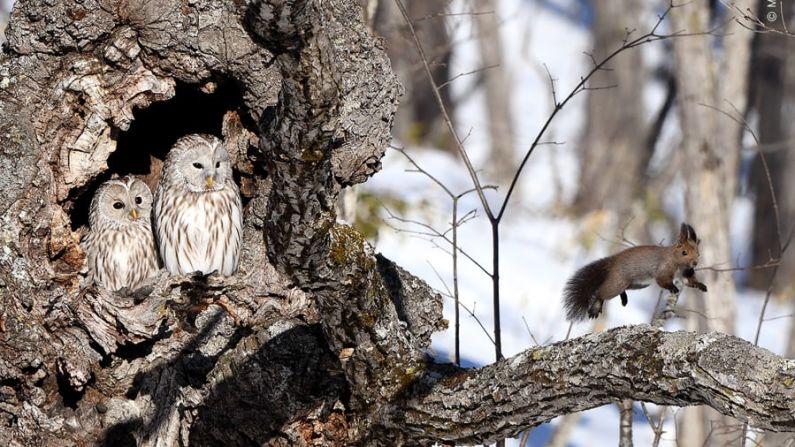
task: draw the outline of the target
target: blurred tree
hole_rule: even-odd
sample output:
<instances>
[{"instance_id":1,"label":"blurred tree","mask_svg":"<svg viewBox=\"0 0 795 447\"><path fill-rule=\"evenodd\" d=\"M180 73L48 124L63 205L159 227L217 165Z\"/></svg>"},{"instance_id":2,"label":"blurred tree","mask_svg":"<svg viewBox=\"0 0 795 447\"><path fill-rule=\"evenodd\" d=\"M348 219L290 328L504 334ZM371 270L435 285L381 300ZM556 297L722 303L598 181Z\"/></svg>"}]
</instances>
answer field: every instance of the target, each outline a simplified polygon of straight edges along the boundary
<instances>
[{"instance_id":1,"label":"blurred tree","mask_svg":"<svg viewBox=\"0 0 795 447\"><path fill-rule=\"evenodd\" d=\"M7 25L9 17L9 13L13 2L8 0L0 0L0 44L4 44L6 40L5 37L5 29Z\"/></svg>"},{"instance_id":2,"label":"blurred tree","mask_svg":"<svg viewBox=\"0 0 795 447\"><path fill-rule=\"evenodd\" d=\"M777 33L759 33L754 40L751 90L753 101L752 106L758 113L758 138L765 156L780 212L784 243L795 221L795 179L790 174L795 168L795 133L791 129L791 124L795 118L795 58L791 54L795 49L795 38ZM753 264L763 264L772 258L782 256L782 263L774 279L770 269L750 270L749 286L760 289L767 289L772 278L774 289L785 296L791 296L795 283L795 252L790 248L782 254L778 253L779 237L775 222L771 212L773 205L767 176L758 153L753 163L749 183L756 198L755 205L752 250ZM779 19L769 25L773 30L793 30L795 11L791 2L782 2ZM765 433L763 445L792 445L794 437L790 434ZM795 359L795 325L791 325L786 357ZM760 11L765 11L766 2L760 1Z\"/></svg>"},{"instance_id":3,"label":"blurred tree","mask_svg":"<svg viewBox=\"0 0 795 447\"><path fill-rule=\"evenodd\" d=\"M747 95L747 79L749 70L751 33L732 20L726 22L719 37L710 32L710 20L713 13L708 2L692 2L671 11L672 29L704 34L673 40L678 96L677 101L682 136L681 151L681 172L686 180L685 196L687 217L704 241L701 245L701 264L707 266L723 264L731 260L729 233L729 222L735 191L742 126L711 108L745 110ZM732 333L734 329L735 305L735 288L731 275L704 270L704 281L711 289L694 303L703 303L704 320L693 312L689 318L698 318L704 330ZM686 410L679 445L685 447L710 443L718 445L730 445L738 443L736 428L740 424L728 418L712 419L708 433L697 417L689 417ZM738 10L754 11L753 1L736 1ZM714 40L719 38L723 49L721 53L712 51ZM722 435L730 424L735 427L734 434Z\"/></svg>"},{"instance_id":4,"label":"blurred tree","mask_svg":"<svg viewBox=\"0 0 795 447\"><path fill-rule=\"evenodd\" d=\"M777 33L758 33L754 43L753 64L751 88L754 100L752 106L758 113L758 137L768 165L770 175L780 210L783 238L787 238L786 229L792 228L795 208L795 181L790 174L795 168L795 155L792 142L795 135L790 129L795 116L795 58L791 54L795 49L795 41L793 37ZM778 251L779 242L767 175L757 153L751 170L750 187L755 196L755 208L752 247L753 264L762 264L781 255ZM783 263L776 276L774 285L777 290L791 289L795 283L795 251L789 250L783 255ZM768 289L772 271L768 269L758 269L749 271L749 286L760 289ZM793 9L792 2L782 2L782 17L768 25L773 29L784 30L784 20L792 22Z\"/></svg>"},{"instance_id":5,"label":"blurred tree","mask_svg":"<svg viewBox=\"0 0 795 447\"><path fill-rule=\"evenodd\" d=\"M393 0L359 0L373 13L374 30L385 39L387 52L393 68L405 91L400 103L393 128L393 135L404 143L428 145L452 151L454 147L447 137L447 130L429 82L422 67L422 62L412 42L412 38L401 14ZM444 84L449 78L449 64L452 51L451 38L447 30L446 21L448 1L405 0L404 3L412 20L415 29L428 57L434 79L438 85ZM450 116L454 116L454 108L448 88L442 88L439 92Z\"/></svg>"},{"instance_id":6,"label":"blurred tree","mask_svg":"<svg viewBox=\"0 0 795 447\"><path fill-rule=\"evenodd\" d=\"M512 90L509 72L504 63L502 39L500 35L501 23L498 12L498 2L494 0L481 0L475 4L477 8L473 17L479 32L478 41L480 49L481 66L487 69L482 73L486 99L487 114L491 149L487 171L497 184L506 184L510 182L517 168L516 156L513 143L514 129L512 122L511 99Z\"/></svg>"},{"instance_id":7,"label":"blurred tree","mask_svg":"<svg viewBox=\"0 0 795 447\"><path fill-rule=\"evenodd\" d=\"M640 51L629 51L609 63L607 68L596 73L589 85L597 89L588 92L587 116L586 129L582 139L582 161L579 187L574 204L576 211L584 213L605 208L618 213L620 221L627 217L637 196L640 182L648 157L644 143L645 110L642 93L646 73ZM619 2L607 0L596 0L593 28L594 48L592 56L597 61L601 60L624 44L628 32L639 23L641 4L638 0Z\"/></svg>"}]
</instances>

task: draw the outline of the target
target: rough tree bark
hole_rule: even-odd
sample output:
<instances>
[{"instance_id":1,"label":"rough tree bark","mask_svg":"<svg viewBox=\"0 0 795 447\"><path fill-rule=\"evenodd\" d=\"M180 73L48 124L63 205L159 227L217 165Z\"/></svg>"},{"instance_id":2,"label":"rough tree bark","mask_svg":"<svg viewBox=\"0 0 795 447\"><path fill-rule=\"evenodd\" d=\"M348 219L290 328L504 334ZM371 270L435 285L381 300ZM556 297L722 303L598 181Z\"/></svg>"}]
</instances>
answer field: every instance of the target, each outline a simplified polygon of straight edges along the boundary
<instances>
[{"instance_id":1,"label":"rough tree bark","mask_svg":"<svg viewBox=\"0 0 795 447\"><path fill-rule=\"evenodd\" d=\"M441 299L426 284L372 251L356 230L335 223L334 202L341 188L364 181L377 170L386 146L399 88L383 50L365 26L353 0L138 2L19 0L13 13L8 50L0 62L0 177L0 303L0 445L378 445L485 442L514 434L559 415L629 398L673 405L706 404L765 429L795 431L795 363L724 334L668 333L645 326L623 328L532 350L480 369L468 370L431 362L426 353L433 332L444 327ZM147 290L112 295L87 283L79 237L86 223L86 202L100 182L113 173L154 174L175 133L212 131L225 137L246 199L244 249L240 272L228 278L157 277ZM218 91L235 100L218 101ZM208 97L194 104L198 90Z\"/></svg>"}]
</instances>

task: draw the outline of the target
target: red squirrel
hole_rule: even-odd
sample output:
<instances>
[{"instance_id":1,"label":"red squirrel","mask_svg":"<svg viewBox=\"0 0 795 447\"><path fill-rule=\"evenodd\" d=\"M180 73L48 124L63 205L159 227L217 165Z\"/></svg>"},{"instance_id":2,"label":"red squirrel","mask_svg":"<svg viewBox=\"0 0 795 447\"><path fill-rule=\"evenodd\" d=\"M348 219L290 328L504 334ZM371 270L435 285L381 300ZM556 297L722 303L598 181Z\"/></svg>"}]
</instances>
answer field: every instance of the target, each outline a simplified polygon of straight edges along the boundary
<instances>
[{"instance_id":1,"label":"red squirrel","mask_svg":"<svg viewBox=\"0 0 795 447\"><path fill-rule=\"evenodd\" d=\"M646 288L654 279L659 286L675 294L679 294L679 290L674 284L674 276L681 273L685 280L685 285L706 292L708 287L696 279L694 268L699 263L699 241L693 228L685 223L681 223L679 238L673 246L635 246L608 257L597 260L579 269L568 281L563 293L567 318L572 321L598 317L605 301L620 295L623 307L627 304L627 290Z\"/></svg>"}]
</instances>

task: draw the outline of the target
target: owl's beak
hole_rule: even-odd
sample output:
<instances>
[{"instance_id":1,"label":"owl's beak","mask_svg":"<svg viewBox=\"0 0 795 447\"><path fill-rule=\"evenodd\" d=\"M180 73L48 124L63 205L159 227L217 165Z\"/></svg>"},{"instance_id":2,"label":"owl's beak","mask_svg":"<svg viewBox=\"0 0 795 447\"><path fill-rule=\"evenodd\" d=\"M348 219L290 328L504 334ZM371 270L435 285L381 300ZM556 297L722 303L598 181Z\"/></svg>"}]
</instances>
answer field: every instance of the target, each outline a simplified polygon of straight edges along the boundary
<instances>
[{"instance_id":1,"label":"owl's beak","mask_svg":"<svg viewBox=\"0 0 795 447\"><path fill-rule=\"evenodd\" d=\"M215 184L215 180L213 176L208 176L206 180L206 184L207 188L213 188Z\"/></svg>"},{"instance_id":2,"label":"owl's beak","mask_svg":"<svg viewBox=\"0 0 795 447\"><path fill-rule=\"evenodd\" d=\"M130 217L133 219L137 219L139 215L137 209L133 208L130 212Z\"/></svg>"}]
</instances>

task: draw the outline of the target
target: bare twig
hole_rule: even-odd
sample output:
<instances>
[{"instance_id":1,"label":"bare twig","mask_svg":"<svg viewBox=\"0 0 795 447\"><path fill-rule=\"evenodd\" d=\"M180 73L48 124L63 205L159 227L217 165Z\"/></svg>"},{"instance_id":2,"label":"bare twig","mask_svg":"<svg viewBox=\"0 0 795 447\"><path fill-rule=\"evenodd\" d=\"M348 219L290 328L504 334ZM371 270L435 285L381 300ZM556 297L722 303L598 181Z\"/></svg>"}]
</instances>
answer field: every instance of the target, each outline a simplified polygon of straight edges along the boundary
<instances>
[{"instance_id":1,"label":"bare twig","mask_svg":"<svg viewBox=\"0 0 795 447\"><path fill-rule=\"evenodd\" d=\"M411 20L406 9L401 0L395 0L396 4L400 10L408 27L416 48L422 60L426 74L434 92L434 96L449 130L456 144L456 148L464 163L468 173L478 194L480 200L486 214L491 218L493 214L486 198L477 173L450 118L442 99L438 92L439 88L434 79L431 72L427 57Z\"/></svg>"},{"instance_id":2,"label":"bare twig","mask_svg":"<svg viewBox=\"0 0 795 447\"><path fill-rule=\"evenodd\" d=\"M765 21L748 9L742 10L733 2L721 1L726 7L733 10L745 20L751 24L749 25L743 22L735 16L734 21L743 27L751 31L762 34L772 33L790 36L795 36L788 28L788 19L784 12L784 1L777 2L779 9L775 15L766 17L767 18L773 18L773 20ZM770 25L778 23L780 18L781 29L775 28Z\"/></svg>"},{"instance_id":3,"label":"bare twig","mask_svg":"<svg viewBox=\"0 0 795 447\"><path fill-rule=\"evenodd\" d=\"M468 307L458 300L456 305L465 311L470 317L474 319L481 328L491 343L493 344L494 340L491 336L489 332L485 327L478 317L476 316L474 308L470 310ZM436 268L432 264L428 263L428 264L434 272L436 276L446 289L446 293L438 292L441 294L453 300L453 295L448 286Z\"/></svg>"},{"instance_id":4,"label":"bare twig","mask_svg":"<svg viewBox=\"0 0 795 447\"><path fill-rule=\"evenodd\" d=\"M457 17L460 16L476 16L483 15L494 14L494 11L483 11L481 12L471 11L460 13L444 13L446 12L431 14L415 19L412 23L418 23L435 18Z\"/></svg>"},{"instance_id":5,"label":"bare twig","mask_svg":"<svg viewBox=\"0 0 795 447\"><path fill-rule=\"evenodd\" d=\"M655 423L644 402L641 402L641 406L642 410L650 425L654 434L653 442L652 443L652 447L658 447L664 432L663 427L664 419L667 412L667 407L661 407L659 414L658 421Z\"/></svg>"},{"instance_id":6,"label":"bare twig","mask_svg":"<svg viewBox=\"0 0 795 447\"><path fill-rule=\"evenodd\" d=\"M396 231L435 238L440 238L452 245L453 245L453 241L444 233L437 230L430 225L423 222L405 218L395 215L392 211L385 207L385 209L390 218L400 222L419 226L428 230L425 232L396 227L388 222L385 222L385 224ZM488 270L468 253L460 247L457 247L457 252L462 254L477 267L487 275L490 276L491 274Z\"/></svg>"},{"instance_id":7,"label":"bare twig","mask_svg":"<svg viewBox=\"0 0 795 447\"><path fill-rule=\"evenodd\" d=\"M530 328L525 317L523 315L522 318L526 329L531 339L535 345L539 345L539 344L533 333Z\"/></svg>"},{"instance_id":8,"label":"bare twig","mask_svg":"<svg viewBox=\"0 0 795 447\"><path fill-rule=\"evenodd\" d=\"M410 156L403 150L398 151L415 167L414 171L423 174L443 190L452 201L452 219L450 229L443 232L436 231L431 225L396 217L388 209L387 211L393 218L405 222L411 222L429 230L434 235L443 239L451 244L452 248L453 290L453 298L455 302L454 341L455 363L460 366L460 319L459 306L460 302L458 274L458 255L459 251L489 276L494 276L483 267L469 255L460 249L458 242L458 228L467 221L475 217L474 210L466 213L459 221L458 214L458 204L461 198L477 190L477 186L456 194L436 177L423 168ZM481 187L480 193L484 189L494 187L488 185ZM452 232L452 241L447 236L448 232Z\"/></svg>"},{"instance_id":9,"label":"bare twig","mask_svg":"<svg viewBox=\"0 0 795 447\"><path fill-rule=\"evenodd\" d=\"M471 71L465 72L460 73L452 77L446 81L440 84L435 88L440 89L445 87L453 82L459 78L475 74L478 74L485 71L493 69L497 67L497 65L491 65L483 67Z\"/></svg>"},{"instance_id":10,"label":"bare twig","mask_svg":"<svg viewBox=\"0 0 795 447\"><path fill-rule=\"evenodd\" d=\"M709 266L701 267L694 269L697 271L706 270L720 273L727 272L741 271L758 270L766 269L776 267L781 264L781 259L771 259L763 264L744 266L721 268L714 266Z\"/></svg>"}]
</instances>

